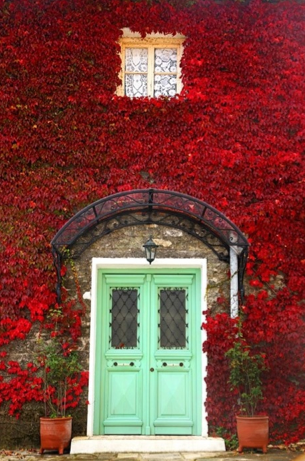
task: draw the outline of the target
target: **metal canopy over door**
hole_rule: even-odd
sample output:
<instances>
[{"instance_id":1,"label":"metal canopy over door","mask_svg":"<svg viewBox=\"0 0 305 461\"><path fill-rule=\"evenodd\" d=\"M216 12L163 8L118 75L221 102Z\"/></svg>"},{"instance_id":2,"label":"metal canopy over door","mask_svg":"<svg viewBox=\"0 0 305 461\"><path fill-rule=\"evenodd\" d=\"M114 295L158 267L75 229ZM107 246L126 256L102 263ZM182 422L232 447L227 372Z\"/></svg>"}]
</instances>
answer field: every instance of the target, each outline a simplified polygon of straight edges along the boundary
<instances>
[{"instance_id":1,"label":"metal canopy over door","mask_svg":"<svg viewBox=\"0 0 305 461\"><path fill-rule=\"evenodd\" d=\"M94 434L181 435L201 435L201 370L200 289L200 269L153 270L99 270L98 272L96 367L95 381Z\"/></svg>"}]
</instances>

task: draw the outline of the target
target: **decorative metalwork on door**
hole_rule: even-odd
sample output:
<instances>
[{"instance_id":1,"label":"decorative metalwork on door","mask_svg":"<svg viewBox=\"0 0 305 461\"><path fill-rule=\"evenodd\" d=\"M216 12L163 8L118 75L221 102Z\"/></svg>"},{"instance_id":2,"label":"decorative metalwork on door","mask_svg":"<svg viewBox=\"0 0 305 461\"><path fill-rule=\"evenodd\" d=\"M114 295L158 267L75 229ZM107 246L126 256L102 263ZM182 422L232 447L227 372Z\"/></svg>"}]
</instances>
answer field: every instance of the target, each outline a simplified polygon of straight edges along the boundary
<instances>
[{"instance_id":1,"label":"decorative metalwork on door","mask_svg":"<svg viewBox=\"0 0 305 461\"><path fill-rule=\"evenodd\" d=\"M200 278L198 269L179 269L177 274L169 270L148 269L144 272L134 271L118 272L108 269L106 273L100 271L99 275L96 358L96 372L95 387L101 391L96 393L94 428L95 434L122 434L163 435L167 434L186 435L196 435L200 434L201 394L200 380L201 376L200 309Z\"/></svg>"},{"instance_id":2,"label":"decorative metalwork on door","mask_svg":"<svg viewBox=\"0 0 305 461\"><path fill-rule=\"evenodd\" d=\"M138 306L138 302L140 295L137 289L133 288L113 288L110 294L112 305L111 305L110 337L109 339L110 347L117 348L137 348L139 343L138 332L139 323L138 318L139 311Z\"/></svg>"},{"instance_id":3,"label":"decorative metalwork on door","mask_svg":"<svg viewBox=\"0 0 305 461\"><path fill-rule=\"evenodd\" d=\"M188 296L186 289L172 288L162 288L159 292L158 296L160 305L159 306L159 347L164 348L173 349L186 348L188 340L187 335L187 330L188 326L187 321L187 317L188 311L186 307L186 304Z\"/></svg>"}]
</instances>

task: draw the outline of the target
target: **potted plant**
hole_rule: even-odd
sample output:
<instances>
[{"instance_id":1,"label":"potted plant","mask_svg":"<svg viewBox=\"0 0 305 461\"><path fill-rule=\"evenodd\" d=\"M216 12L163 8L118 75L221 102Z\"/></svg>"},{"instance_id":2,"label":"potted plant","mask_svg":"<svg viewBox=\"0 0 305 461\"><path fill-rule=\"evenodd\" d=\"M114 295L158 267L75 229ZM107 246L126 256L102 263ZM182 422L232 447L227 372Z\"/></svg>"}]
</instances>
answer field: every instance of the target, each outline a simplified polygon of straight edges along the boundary
<instances>
[{"instance_id":1,"label":"potted plant","mask_svg":"<svg viewBox=\"0 0 305 461\"><path fill-rule=\"evenodd\" d=\"M261 448L265 454L267 451L269 432L269 420L268 416L262 415L257 415L257 408L259 403L263 398L261 375L266 368L263 354L254 352L252 348L243 337L241 328L241 324L239 324L238 332L236 336L232 347L225 354L229 362L229 371L230 369L229 381L232 390L236 391L238 395L238 402L240 410L240 414L236 415L238 442L239 442L238 451L242 452L244 447L255 448Z\"/></svg>"},{"instance_id":2,"label":"potted plant","mask_svg":"<svg viewBox=\"0 0 305 461\"><path fill-rule=\"evenodd\" d=\"M58 336L55 335L47 341L39 340L36 355L36 362L42 369L42 378L43 382L42 397L44 404L45 417L40 417L40 436L41 440L40 455L46 450L58 450L59 454L63 454L64 449L69 447L72 431L72 420L71 416L67 415L67 409L75 406L73 399L73 389L76 384L75 378L81 370L77 351L60 340Z\"/></svg>"}]
</instances>

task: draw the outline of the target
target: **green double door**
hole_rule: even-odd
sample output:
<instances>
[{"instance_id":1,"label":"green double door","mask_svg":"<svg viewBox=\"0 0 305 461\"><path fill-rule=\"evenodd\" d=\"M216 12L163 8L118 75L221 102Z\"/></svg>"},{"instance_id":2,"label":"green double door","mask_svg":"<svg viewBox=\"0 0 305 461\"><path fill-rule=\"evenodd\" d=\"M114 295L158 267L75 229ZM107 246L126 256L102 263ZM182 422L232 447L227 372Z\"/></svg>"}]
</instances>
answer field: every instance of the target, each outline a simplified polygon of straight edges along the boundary
<instances>
[{"instance_id":1,"label":"green double door","mask_svg":"<svg viewBox=\"0 0 305 461\"><path fill-rule=\"evenodd\" d=\"M200 296L200 271L195 269L177 269L173 272L161 269L152 271L131 270L127 271L109 270L99 270L98 279L98 298L96 336L96 355L94 429L94 434L175 435L201 435L201 363Z\"/></svg>"}]
</instances>

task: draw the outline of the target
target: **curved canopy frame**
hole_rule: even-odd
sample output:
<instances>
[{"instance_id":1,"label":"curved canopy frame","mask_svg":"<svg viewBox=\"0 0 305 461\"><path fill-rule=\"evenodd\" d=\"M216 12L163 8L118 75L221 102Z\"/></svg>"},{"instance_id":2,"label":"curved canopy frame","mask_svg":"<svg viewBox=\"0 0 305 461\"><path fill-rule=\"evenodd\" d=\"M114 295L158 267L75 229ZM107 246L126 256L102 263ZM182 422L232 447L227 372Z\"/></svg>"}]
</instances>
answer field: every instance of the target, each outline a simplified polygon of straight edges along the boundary
<instances>
[{"instance_id":1,"label":"curved canopy frame","mask_svg":"<svg viewBox=\"0 0 305 461\"><path fill-rule=\"evenodd\" d=\"M51 242L53 256L58 278L57 289L58 300L60 301L61 283L61 265L67 250L72 258L76 258L95 241L115 230L129 226L149 224L156 224L180 229L197 238L210 248L221 261L230 262L230 249L236 253L238 260L238 269L239 291L241 298L243 298L243 280L248 251L249 243L238 227L219 211L206 203L190 196L180 193L166 190L148 189L141 189L118 193L101 199L87 206L76 214L60 229Z\"/></svg>"}]
</instances>

